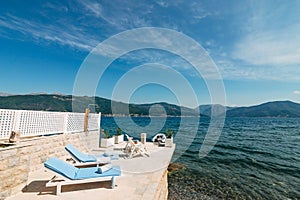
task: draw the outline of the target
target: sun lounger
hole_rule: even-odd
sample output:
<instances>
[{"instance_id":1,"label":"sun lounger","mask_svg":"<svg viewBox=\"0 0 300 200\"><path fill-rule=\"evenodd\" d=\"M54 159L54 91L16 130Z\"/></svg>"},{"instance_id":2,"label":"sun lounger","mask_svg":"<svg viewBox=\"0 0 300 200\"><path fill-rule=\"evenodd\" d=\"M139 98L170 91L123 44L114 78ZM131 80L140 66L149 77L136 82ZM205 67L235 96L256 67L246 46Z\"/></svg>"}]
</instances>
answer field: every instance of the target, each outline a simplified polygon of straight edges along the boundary
<instances>
[{"instance_id":1,"label":"sun lounger","mask_svg":"<svg viewBox=\"0 0 300 200\"><path fill-rule=\"evenodd\" d=\"M138 141L133 141L132 137L130 137L126 134L125 134L127 138L128 141L125 147L125 151L127 154L129 158L131 158L137 155L140 155L145 156L145 155L149 156L149 155L145 146L145 145Z\"/></svg>"},{"instance_id":2,"label":"sun lounger","mask_svg":"<svg viewBox=\"0 0 300 200\"><path fill-rule=\"evenodd\" d=\"M95 164L100 162L101 163L109 163L111 159L112 160L116 160L120 157L116 154L112 155L105 154L107 153L94 155L84 153L80 151L75 147L71 144L67 144L65 147L65 148L75 159L81 163L90 163Z\"/></svg>"},{"instance_id":3,"label":"sun lounger","mask_svg":"<svg viewBox=\"0 0 300 200\"><path fill-rule=\"evenodd\" d=\"M61 192L61 187L64 185L82 184L85 183L98 182L111 180L111 187L114 188L114 178L115 176L119 176L121 175L121 171L119 166L113 166L109 165L112 167L100 168L104 171L103 172L102 174L98 167L78 168L62 160L55 157L51 157L51 158L47 160L44 164L45 167L51 170L67 179L64 179L59 181L55 180L56 176L49 181L46 185L46 187L50 187L57 186L56 193L58 196Z\"/></svg>"}]
</instances>

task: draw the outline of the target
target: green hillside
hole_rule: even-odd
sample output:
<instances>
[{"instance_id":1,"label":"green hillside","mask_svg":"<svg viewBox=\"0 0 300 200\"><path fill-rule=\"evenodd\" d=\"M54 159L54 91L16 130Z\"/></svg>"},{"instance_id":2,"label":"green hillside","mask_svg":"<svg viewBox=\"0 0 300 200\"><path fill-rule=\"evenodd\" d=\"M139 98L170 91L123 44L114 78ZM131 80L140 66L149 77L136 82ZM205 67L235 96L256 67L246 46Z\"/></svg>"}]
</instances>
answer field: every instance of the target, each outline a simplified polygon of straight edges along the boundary
<instances>
[{"instance_id":1,"label":"green hillside","mask_svg":"<svg viewBox=\"0 0 300 200\"><path fill-rule=\"evenodd\" d=\"M276 101L274 102L269 102L254 106L233 108L233 109L227 111L227 116L230 117L300 117L300 104L289 101Z\"/></svg>"},{"instance_id":2,"label":"green hillside","mask_svg":"<svg viewBox=\"0 0 300 200\"><path fill-rule=\"evenodd\" d=\"M98 97L73 97L70 95L58 95L41 94L37 95L22 95L4 96L0 97L0 109L35 110L54 111L73 112L71 111L80 112L84 112L86 108L90 105L90 109L93 111L100 112L103 114L112 114L111 104L112 102L115 109L114 112L116 114L127 114L148 115L151 106L152 115L160 115L165 113L161 111L157 105L163 106L167 115L180 116L182 111L182 115L190 115L194 116L198 114L192 109L187 108L165 103L143 104L127 104L120 102L112 101L104 98Z\"/></svg>"},{"instance_id":3,"label":"green hillside","mask_svg":"<svg viewBox=\"0 0 300 200\"><path fill-rule=\"evenodd\" d=\"M201 105L196 109L192 109L162 102L149 104L129 104L113 101L99 97L90 97L84 96L80 97L68 95L42 94L37 95L24 95L0 96L0 108L5 109L32 110L57 111L70 112L84 112L86 108L90 105L89 108L93 111L100 112L105 115L115 114L134 115L149 115L149 110L151 115L158 116L166 114L170 116L199 116L198 109L202 116L210 116L212 107L218 113L223 113L226 109L226 116L229 117L300 117L300 104L289 101L282 101L268 102L260 105L245 107L225 107L221 105ZM113 104L113 111L111 108ZM89 104L97 104L95 105L91 105Z\"/></svg>"}]
</instances>

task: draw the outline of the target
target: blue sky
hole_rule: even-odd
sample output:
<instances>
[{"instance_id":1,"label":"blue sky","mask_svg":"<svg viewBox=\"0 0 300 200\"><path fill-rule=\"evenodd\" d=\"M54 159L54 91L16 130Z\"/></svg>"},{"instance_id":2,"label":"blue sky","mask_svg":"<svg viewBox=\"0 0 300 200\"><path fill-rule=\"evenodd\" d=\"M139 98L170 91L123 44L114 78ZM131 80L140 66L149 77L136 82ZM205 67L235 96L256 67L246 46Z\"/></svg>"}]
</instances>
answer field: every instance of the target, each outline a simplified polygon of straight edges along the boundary
<instances>
[{"instance_id":1,"label":"blue sky","mask_svg":"<svg viewBox=\"0 0 300 200\"><path fill-rule=\"evenodd\" d=\"M231 0L225 1L219 0L197 1L150 1L146 0L134 1L123 1L119 0L107 1L84 0L76 1L23 1L12 0L0 2L0 93L24 94L38 92L72 94L74 82L78 71L82 63L91 50L108 38L123 31L144 27L159 27L171 29L187 35L199 43L209 54L215 63L222 77L226 93L227 105L252 105L274 100L291 100L300 103L300 1L245 1ZM176 56L157 50L146 50L138 52L132 52L116 60L105 73L99 83L96 95L111 99L113 86L119 80L122 75L138 65L150 62L160 62L174 68L190 82L198 98L200 104L210 103L210 97L203 79L186 63L182 61L177 62ZM131 97L131 101L139 103L147 102L164 101L172 103L178 103L176 96L168 88L150 84L138 89ZM187 100L183 105L191 107L196 107ZM174 86L180 87L175 81Z\"/></svg>"}]
</instances>

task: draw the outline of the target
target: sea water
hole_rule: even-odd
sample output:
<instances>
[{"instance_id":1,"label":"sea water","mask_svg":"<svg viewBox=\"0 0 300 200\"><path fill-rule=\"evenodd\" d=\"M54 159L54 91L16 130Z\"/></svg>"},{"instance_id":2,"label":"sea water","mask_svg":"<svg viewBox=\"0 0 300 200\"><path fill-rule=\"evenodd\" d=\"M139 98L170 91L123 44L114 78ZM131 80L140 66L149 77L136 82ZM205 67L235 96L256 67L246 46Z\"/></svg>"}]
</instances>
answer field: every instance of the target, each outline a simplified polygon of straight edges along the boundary
<instances>
[{"instance_id":1,"label":"sea water","mask_svg":"<svg viewBox=\"0 0 300 200\"><path fill-rule=\"evenodd\" d=\"M172 162L183 164L184 168L170 174L168 178L169 186L169 199L300 199L300 118L227 118L218 141L210 153L203 158L199 158L199 150L207 133L210 122L210 118L203 117L199 118L190 118L183 128L180 124L183 118L177 117L168 117L160 131L163 132L168 128L178 131L180 126L185 134L175 135L174 139L176 146ZM118 126L121 126L123 131L134 137L141 137L138 131L142 126L147 134L148 141L157 133L156 122L161 126L162 118L135 117L131 118L127 117L119 117L117 126L113 117L102 117L101 122L101 128L109 130L113 134ZM191 133L194 129L190 127L198 126L196 133ZM130 118L134 123L129 123Z\"/></svg>"}]
</instances>

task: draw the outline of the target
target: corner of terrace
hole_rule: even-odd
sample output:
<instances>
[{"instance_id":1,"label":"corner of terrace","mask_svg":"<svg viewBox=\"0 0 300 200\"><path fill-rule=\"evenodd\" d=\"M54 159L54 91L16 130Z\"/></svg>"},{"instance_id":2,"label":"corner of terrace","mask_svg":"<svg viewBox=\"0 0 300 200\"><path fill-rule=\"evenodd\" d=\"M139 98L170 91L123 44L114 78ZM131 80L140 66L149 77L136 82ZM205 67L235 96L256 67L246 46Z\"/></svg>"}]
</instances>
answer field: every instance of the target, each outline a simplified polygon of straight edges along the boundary
<instances>
[{"instance_id":1,"label":"corner of terrace","mask_svg":"<svg viewBox=\"0 0 300 200\"><path fill-rule=\"evenodd\" d=\"M167 199L168 192L167 169L174 151L175 145L171 147L159 147L153 143L147 142L145 144L149 156L145 156L137 155L130 159L124 156L123 148L127 145L126 141L105 148L99 147L100 141L100 122L101 114L97 114L71 113L45 112L37 111L0 110L1 139L2 149L0 146L0 199L18 200L33 199L81 199L85 198L92 199L100 198L121 199ZM47 168L44 167L44 163L51 157L56 157L65 161L69 159L70 155L65 149L66 144L71 144L83 152L91 154L119 154L119 159L110 161L112 165L120 166L121 172L121 176L116 176L113 183L114 187L112 190L110 181L105 181L62 186L61 194L57 195L56 187L46 187L46 185L55 173ZM10 144L7 141L12 132L17 130L20 134L21 138L18 143Z\"/></svg>"}]
</instances>

